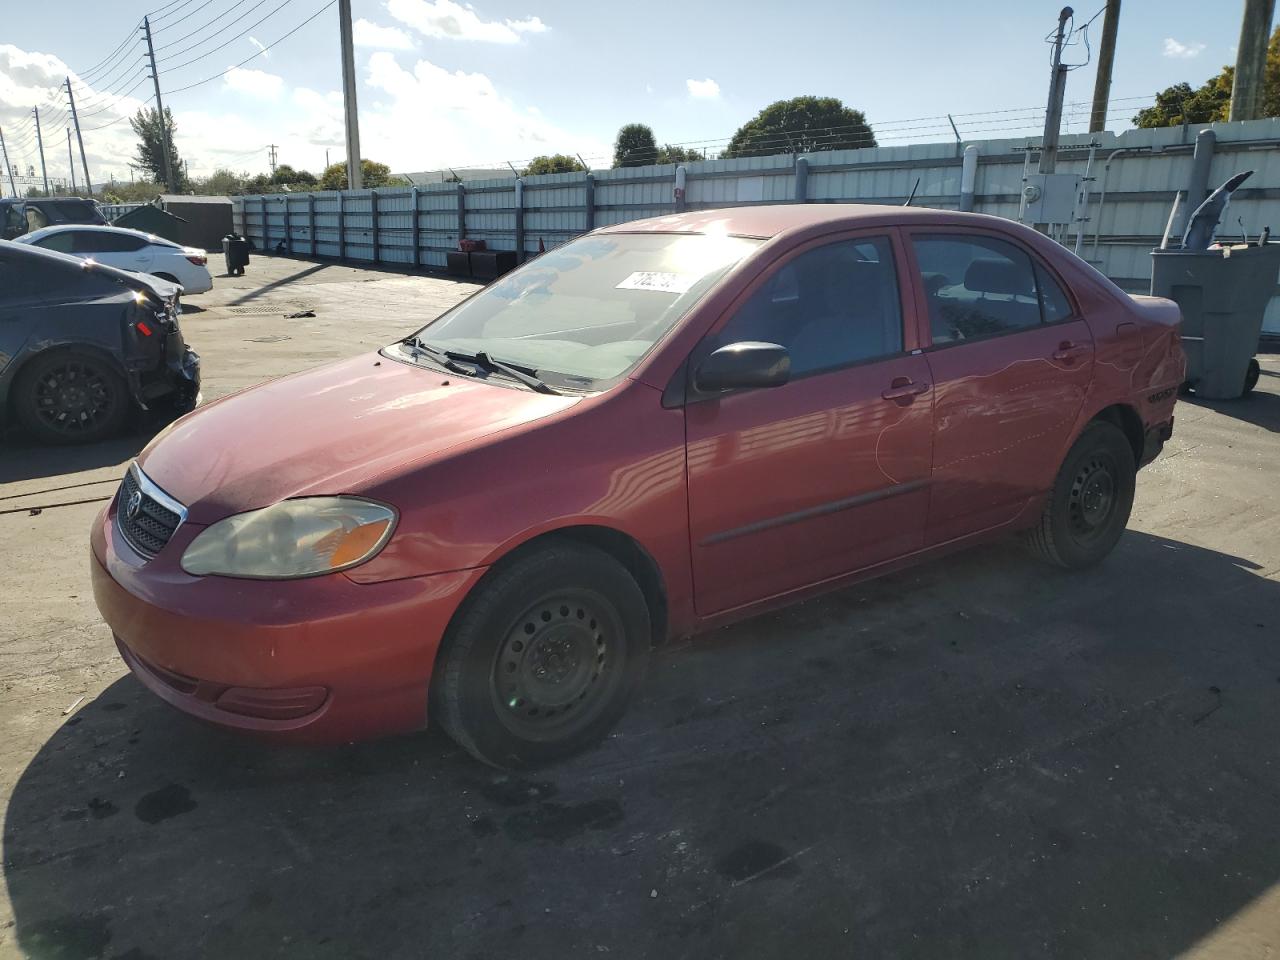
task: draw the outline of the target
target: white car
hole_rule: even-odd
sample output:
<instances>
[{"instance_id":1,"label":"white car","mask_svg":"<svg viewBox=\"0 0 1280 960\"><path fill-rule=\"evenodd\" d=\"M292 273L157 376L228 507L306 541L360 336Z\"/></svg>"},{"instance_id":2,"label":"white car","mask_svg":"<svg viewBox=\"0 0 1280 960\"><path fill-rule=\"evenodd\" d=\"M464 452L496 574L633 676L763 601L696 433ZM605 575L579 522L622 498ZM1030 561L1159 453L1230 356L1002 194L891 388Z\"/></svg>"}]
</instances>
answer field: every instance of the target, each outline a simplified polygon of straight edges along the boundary
<instances>
[{"instance_id":1,"label":"white car","mask_svg":"<svg viewBox=\"0 0 1280 960\"><path fill-rule=\"evenodd\" d=\"M44 228L16 237L15 241L84 258L129 271L150 274L181 285L185 294L197 294L212 290L212 278L207 266L207 253L201 249L182 246L155 235L127 228L78 224L64 224Z\"/></svg>"}]
</instances>

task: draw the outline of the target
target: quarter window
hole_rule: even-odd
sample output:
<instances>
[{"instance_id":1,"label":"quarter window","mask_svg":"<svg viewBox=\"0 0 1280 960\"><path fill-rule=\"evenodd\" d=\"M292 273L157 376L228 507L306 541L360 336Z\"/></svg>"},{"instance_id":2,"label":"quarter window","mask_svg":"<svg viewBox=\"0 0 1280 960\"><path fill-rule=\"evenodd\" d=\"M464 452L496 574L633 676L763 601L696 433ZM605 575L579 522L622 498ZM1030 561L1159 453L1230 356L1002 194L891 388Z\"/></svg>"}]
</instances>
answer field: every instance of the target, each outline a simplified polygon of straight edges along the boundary
<instances>
[{"instance_id":1,"label":"quarter window","mask_svg":"<svg viewBox=\"0 0 1280 960\"><path fill-rule=\"evenodd\" d=\"M73 251L73 241L76 234L70 231L62 231L45 236L34 244L42 248L69 254Z\"/></svg>"},{"instance_id":2,"label":"quarter window","mask_svg":"<svg viewBox=\"0 0 1280 960\"><path fill-rule=\"evenodd\" d=\"M1043 267L1037 264L1035 270L1041 302L1043 323L1053 323L1066 319L1073 313L1073 309L1068 299L1062 289Z\"/></svg>"},{"instance_id":3,"label":"quarter window","mask_svg":"<svg viewBox=\"0 0 1280 960\"><path fill-rule=\"evenodd\" d=\"M742 341L761 341L785 346L790 353L792 378L898 353L903 349L901 308L891 246L886 237L835 242L806 252L783 264L714 337L714 347Z\"/></svg>"},{"instance_id":4,"label":"quarter window","mask_svg":"<svg viewBox=\"0 0 1280 960\"><path fill-rule=\"evenodd\" d=\"M1040 298L1037 286L1037 272L1028 254L1011 243L983 236L915 236L913 243L928 306L933 344L942 344L986 337L1038 326L1042 322ZM1052 308L1064 317L1071 312L1065 297L1054 284L1057 296Z\"/></svg>"}]
</instances>

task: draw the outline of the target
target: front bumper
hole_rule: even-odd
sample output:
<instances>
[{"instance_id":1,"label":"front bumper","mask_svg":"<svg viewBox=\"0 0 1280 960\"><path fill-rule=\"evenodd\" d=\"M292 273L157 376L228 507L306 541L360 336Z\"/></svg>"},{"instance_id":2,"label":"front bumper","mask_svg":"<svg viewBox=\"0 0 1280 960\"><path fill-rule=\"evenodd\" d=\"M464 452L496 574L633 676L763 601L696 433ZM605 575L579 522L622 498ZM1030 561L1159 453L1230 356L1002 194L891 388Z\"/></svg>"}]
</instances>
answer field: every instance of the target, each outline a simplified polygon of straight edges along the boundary
<instances>
[{"instance_id":1,"label":"front bumper","mask_svg":"<svg viewBox=\"0 0 1280 960\"><path fill-rule=\"evenodd\" d=\"M224 727L308 742L345 742L422 728L427 720L427 690L439 642L459 602L485 571L479 569L373 584L357 584L341 574L295 581L262 581L188 576L177 561L201 527L185 523L155 559L145 563L116 532L113 502L95 521L92 536L91 574L97 607L113 632L125 662L143 684L167 702L189 714Z\"/></svg>"}]
</instances>

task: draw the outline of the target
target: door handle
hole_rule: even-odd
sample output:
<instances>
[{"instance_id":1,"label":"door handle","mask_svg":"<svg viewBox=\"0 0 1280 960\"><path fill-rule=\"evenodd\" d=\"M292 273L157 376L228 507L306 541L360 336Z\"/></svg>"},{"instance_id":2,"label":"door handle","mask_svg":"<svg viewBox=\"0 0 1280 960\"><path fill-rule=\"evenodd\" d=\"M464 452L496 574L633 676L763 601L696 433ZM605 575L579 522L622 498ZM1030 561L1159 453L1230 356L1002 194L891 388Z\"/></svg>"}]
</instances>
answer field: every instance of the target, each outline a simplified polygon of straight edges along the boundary
<instances>
[{"instance_id":1,"label":"door handle","mask_svg":"<svg viewBox=\"0 0 1280 960\"><path fill-rule=\"evenodd\" d=\"M892 382L890 387L882 391L882 398L909 404L917 396L927 392L931 387L930 383L916 382L906 377L897 377Z\"/></svg>"},{"instance_id":2,"label":"door handle","mask_svg":"<svg viewBox=\"0 0 1280 960\"><path fill-rule=\"evenodd\" d=\"M1052 355L1053 360L1069 363L1090 353L1092 348L1087 344L1078 344L1067 341L1063 341Z\"/></svg>"}]
</instances>

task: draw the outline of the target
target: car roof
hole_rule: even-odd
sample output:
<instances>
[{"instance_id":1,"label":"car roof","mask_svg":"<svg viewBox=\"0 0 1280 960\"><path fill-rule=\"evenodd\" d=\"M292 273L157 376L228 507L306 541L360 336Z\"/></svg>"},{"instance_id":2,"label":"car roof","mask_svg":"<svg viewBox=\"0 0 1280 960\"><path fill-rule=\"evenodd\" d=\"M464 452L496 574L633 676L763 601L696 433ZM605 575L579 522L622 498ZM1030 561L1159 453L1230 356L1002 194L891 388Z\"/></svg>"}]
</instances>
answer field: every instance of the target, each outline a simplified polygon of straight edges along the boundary
<instances>
[{"instance_id":1,"label":"car roof","mask_svg":"<svg viewBox=\"0 0 1280 960\"><path fill-rule=\"evenodd\" d=\"M822 227L834 228L917 223L967 225L975 226L997 222L1006 230L1010 221L986 215L926 208L852 203L814 203L810 204L768 204L687 212L623 223L603 228L601 233L726 233L731 235L768 239L782 234Z\"/></svg>"},{"instance_id":2,"label":"car roof","mask_svg":"<svg viewBox=\"0 0 1280 960\"><path fill-rule=\"evenodd\" d=\"M84 232L99 232L131 235L152 242L160 242L167 245L174 243L154 234L128 228L124 228L110 225L66 223L62 224L50 225L31 232L24 236L29 239L37 239L58 233L71 231Z\"/></svg>"}]
</instances>

